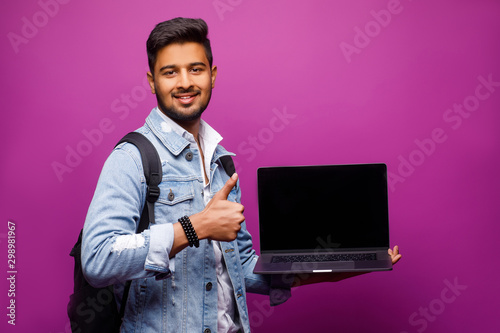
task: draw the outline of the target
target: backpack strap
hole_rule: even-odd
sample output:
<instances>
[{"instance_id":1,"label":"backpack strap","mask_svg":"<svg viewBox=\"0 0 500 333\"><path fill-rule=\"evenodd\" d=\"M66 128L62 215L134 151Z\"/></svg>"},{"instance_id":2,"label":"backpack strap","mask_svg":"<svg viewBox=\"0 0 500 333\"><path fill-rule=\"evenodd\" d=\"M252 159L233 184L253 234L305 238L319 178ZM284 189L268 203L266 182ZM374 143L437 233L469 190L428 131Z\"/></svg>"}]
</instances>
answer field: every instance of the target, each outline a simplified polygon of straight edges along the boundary
<instances>
[{"instance_id":1,"label":"backpack strap","mask_svg":"<svg viewBox=\"0 0 500 333\"><path fill-rule=\"evenodd\" d=\"M162 177L162 170L161 161L157 151L153 144L143 134L136 132L130 132L119 141L117 145L118 145L124 142L128 142L134 144L139 149L141 156L143 168L147 186L146 201L137 231L139 233L147 229L149 224L155 224L154 209L154 204L157 200L160 194L159 184L160 184Z\"/></svg>"},{"instance_id":2,"label":"backpack strap","mask_svg":"<svg viewBox=\"0 0 500 333\"><path fill-rule=\"evenodd\" d=\"M140 233L148 228L149 224L155 224L154 209L154 204L157 200L160 194L159 184L160 184L162 177L162 167L160 158L156 149L149 139L140 133L136 132L130 132L121 139L117 144L117 146L122 143L127 142L134 144L139 149L147 185L146 200L140 219L139 225L136 232ZM131 285L131 281L127 281L124 290L120 307L120 319L123 320L124 314L129 292Z\"/></svg>"},{"instance_id":3,"label":"backpack strap","mask_svg":"<svg viewBox=\"0 0 500 333\"><path fill-rule=\"evenodd\" d=\"M226 156L221 156L219 159L227 175L230 177L236 172L235 168L234 163L231 156L229 155L224 155Z\"/></svg>"}]
</instances>

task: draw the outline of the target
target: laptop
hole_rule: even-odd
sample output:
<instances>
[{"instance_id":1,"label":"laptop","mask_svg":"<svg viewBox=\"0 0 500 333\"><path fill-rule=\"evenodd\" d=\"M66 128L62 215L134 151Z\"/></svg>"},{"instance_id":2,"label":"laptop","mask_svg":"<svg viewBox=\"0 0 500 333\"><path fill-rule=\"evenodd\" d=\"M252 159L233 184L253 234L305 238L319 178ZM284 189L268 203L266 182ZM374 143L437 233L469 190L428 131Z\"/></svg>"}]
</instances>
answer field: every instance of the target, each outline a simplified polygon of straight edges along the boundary
<instances>
[{"instance_id":1,"label":"laptop","mask_svg":"<svg viewBox=\"0 0 500 333\"><path fill-rule=\"evenodd\" d=\"M345 272L380 271L392 269L392 262L388 253L389 245L389 231L387 185L387 168L385 164L368 164L264 167L257 170L260 247L261 255L254 269L254 273L267 274Z\"/></svg>"}]
</instances>

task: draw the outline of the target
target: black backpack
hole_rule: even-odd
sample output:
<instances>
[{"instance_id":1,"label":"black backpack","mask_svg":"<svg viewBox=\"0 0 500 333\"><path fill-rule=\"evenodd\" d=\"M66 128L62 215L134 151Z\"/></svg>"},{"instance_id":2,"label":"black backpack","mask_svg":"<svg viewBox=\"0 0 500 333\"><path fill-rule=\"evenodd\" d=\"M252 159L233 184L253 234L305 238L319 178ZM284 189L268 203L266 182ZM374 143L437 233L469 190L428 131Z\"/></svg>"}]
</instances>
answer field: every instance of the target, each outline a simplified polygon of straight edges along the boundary
<instances>
[{"instance_id":1,"label":"black backpack","mask_svg":"<svg viewBox=\"0 0 500 333\"><path fill-rule=\"evenodd\" d=\"M82 270L81 255L82 229L76 242L70 253L74 258L75 262L74 273L74 292L71 296L67 308L68 316L70 320L71 329L73 333L119 333L130 288L131 281L126 281L119 313L114 295L114 285L101 288L95 288L86 281ZM160 194L159 184L162 178L161 161L155 147L143 134L132 132L124 136L116 145L126 142L134 144L140 151L147 186L146 201L136 233L140 233L149 227L149 223L153 224L155 220L154 215L154 205ZM236 171L231 156L224 156L219 159L225 171L230 176Z\"/></svg>"}]
</instances>

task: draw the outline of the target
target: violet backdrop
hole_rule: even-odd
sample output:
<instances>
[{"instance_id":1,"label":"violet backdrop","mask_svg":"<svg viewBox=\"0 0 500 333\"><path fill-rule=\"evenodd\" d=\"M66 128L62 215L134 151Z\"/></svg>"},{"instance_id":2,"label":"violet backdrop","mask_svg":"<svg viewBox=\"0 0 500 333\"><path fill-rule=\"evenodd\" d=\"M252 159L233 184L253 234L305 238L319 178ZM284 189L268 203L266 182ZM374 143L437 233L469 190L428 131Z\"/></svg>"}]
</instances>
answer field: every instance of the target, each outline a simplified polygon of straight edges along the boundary
<instances>
[{"instance_id":1,"label":"violet backdrop","mask_svg":"<svg viewBox=\"0 0 500 333\"><path fill-rule=\"evenodd\" d=\"M500 134L500 1L488 0L267 1L263 0L131 1L22 0L0 3L2 117L2 161L0 171L1 332L69 333L66 305L72 289L73 259L68 255L82 225L102 166L115 143L124 134L141 126L156 102L146 86L147 61L144 42L155 23L178 16L201 17L208 22L218 76L213 98L203 117L222 134L224 147L236 153L248 228L258 249L256 170L259 166L380 162L388 164L391 243L400 245L403 258L391 272L374 273L335 283L294 288L292 299L277 307L269 307L267 297L250 294L248 304L254 332L498 332L500 310L498 253L500 181L498 174ZM8 221L15 222L15 272L8 268ZM9 304L15 300L15 326L9 324ZM15 275L15 285L6 279Z\"/></svg>"}]
</instances>

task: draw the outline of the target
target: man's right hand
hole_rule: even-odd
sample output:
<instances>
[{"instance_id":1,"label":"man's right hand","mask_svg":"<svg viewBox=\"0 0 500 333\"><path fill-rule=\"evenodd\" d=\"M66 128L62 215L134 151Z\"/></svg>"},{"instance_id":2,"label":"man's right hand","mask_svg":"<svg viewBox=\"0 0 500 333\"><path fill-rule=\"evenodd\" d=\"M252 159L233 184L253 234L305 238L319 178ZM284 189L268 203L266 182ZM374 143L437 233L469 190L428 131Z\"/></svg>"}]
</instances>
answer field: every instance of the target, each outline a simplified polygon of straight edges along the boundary
<instances>
[{"instance_id":1,"label":"man's right hand","mask_svg":"<svg viewBox=\"0 0 500 333\"><path fill-rule=\"evenodd\" d=\"M227 200L229 194L236 184L239 176L235 173L225 184L212 198L203 211L189 217L200 240L206 238L219 241L231 241L236 239L238 231L241 229L241 224L244 220L243 212L245 207L238 203L232 202Z\"/></svg>"}]
</instances>

